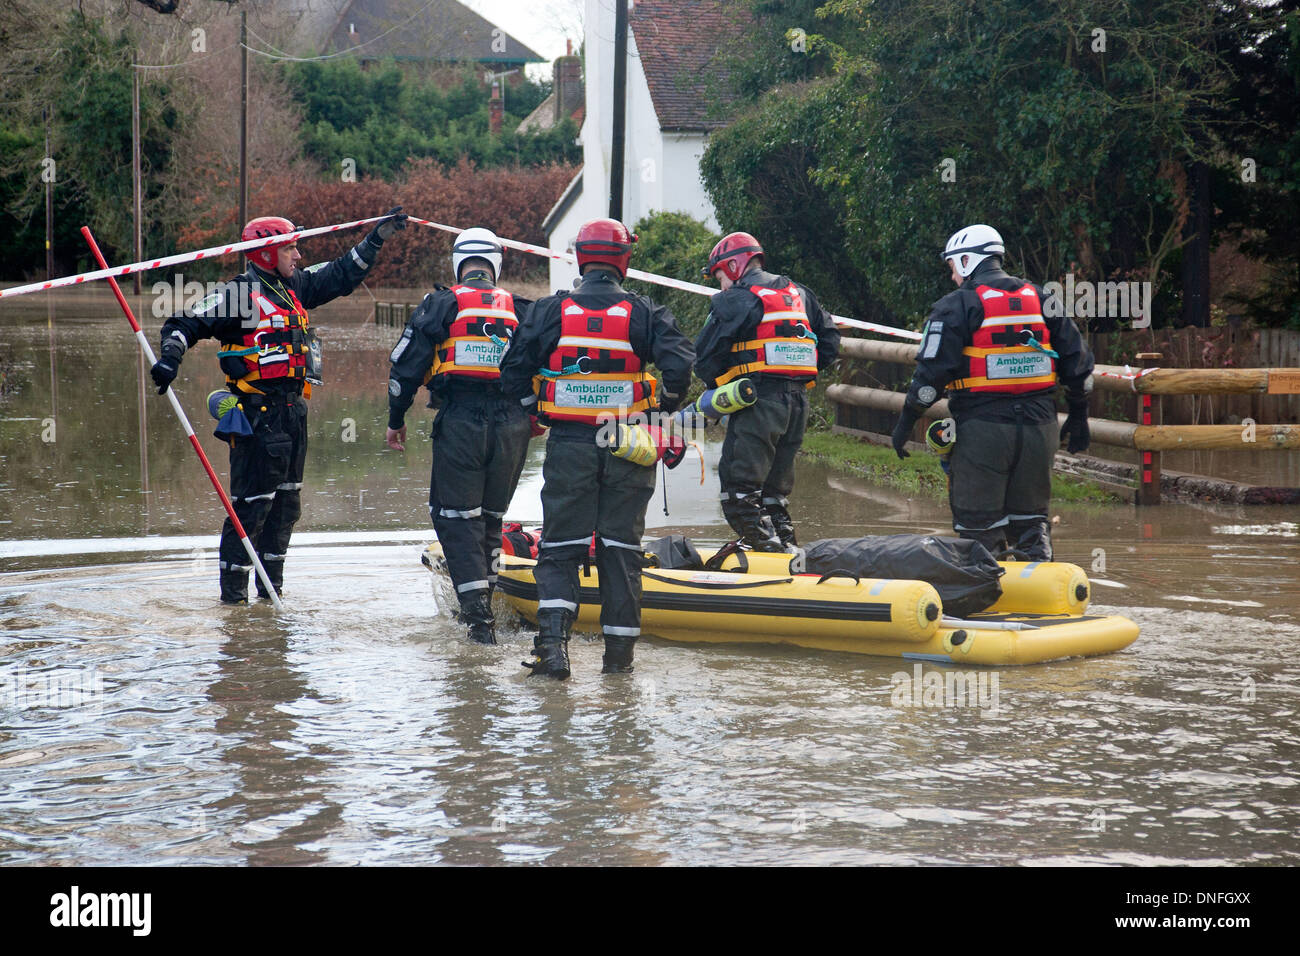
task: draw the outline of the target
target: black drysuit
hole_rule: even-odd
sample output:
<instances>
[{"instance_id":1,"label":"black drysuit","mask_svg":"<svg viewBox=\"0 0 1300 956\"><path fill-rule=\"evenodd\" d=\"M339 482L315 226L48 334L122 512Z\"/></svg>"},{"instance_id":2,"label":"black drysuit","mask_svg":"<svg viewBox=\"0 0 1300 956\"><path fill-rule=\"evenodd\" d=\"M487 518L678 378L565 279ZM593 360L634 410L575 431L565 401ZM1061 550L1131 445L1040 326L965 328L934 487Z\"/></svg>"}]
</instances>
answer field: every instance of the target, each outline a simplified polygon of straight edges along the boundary
<instances>
[{"instance_id":1,"label":"black drysuit","mask_svg":"<svg viewBox=\"0 0 1300 956\"><path fill-rule=\"evenodd\" d=\"M262 394L246 393L232 387L253 430L252 436L232 438L230 494L234 510L275 588L281 588L285 558L293 529L301 513L301 493L307 445L307 405L302 378L260 379L249 384ZM239 348L245 331L257 327L259 315L248 294L253 287L278 307L294 308L286 293L290 289L306 310L350 293L363 281L380 248L365 239L341 257L306 269L296 269L288 280L252 265L194 308L168 318L162 327L161 340L165 347L170 340L188 348L206 338L216 338L224 347ZM219 557L221 600L232 603L247 599L249 558L229 517L222 529ZM261 581L257 580L258 593L265 591Z\"/></svg>"},{"instance_id":2,"label":"black drysuit","mask_svg":"<svg viewBox=\"0 0 1300 956\"><path fill-rule=\"evenodd\" d=\"M806 380L775 374L750 374L758 390L758 400L753 406L730 416L719 464L722 510L729 524L743 539L753 539L765 514L772 519L774 529L786 545L794 541L793 525L788 512L788 497L794 486L794 462L803 440L808 411ZM754 339L764 315L761 299L748 288L755 286L784 290L791 280L757 270L744 274L733 287L712 297L710 316L696 343L695 373L710 387L736 363L732 345ZM840 337L832 319L810 290L796 282L810 327L817 338L817 371L825 370L837 357Z\"/></svg>"},{"instance_id":3,"label":"black drysuit","mask_svg":"<svg viewBox=\"0 0 1300 956\"><path fill-rule=\"evenodd\" d=\"M429 504L430 515L460 601L464 605L496 585L502 521L519 480L531 435L529 416L518 402L504 398L498 381L441 373L428 382L433 401L440 405L431 430L433 444ZM456 295L448 288L427 295L408 320L407 326L391 355L388 427L402 429L406 412L431 369L438 346L447 341L459 310ZM463 285L488 292L496 287L486 280L470 278ZM514 296L515 314L522 320L530 301Z\"/></svg>"},{"instance_id":4,"label":"black drysuit","mask_svg":"<svg viewBox=\"0 0 1300 956\"><path fill-rule=\"evenodd\" d=\"M655 470L614 456L607 440L610 430L578 422L556 421L549 430L542 496L544 527L536 572L540 610L560 609L575 617L579 606L579 564L586 556L594 530L602 606L602 631L609 636L636 637L640 630L642 544L646 508L655 488ZM690 340L679 330L670 311L647 298L624 291L612 274L590 268L576 291L545 297L533 305L501 362L501 383L504 393L530 409L537 407L532 380L557 348L561 332L561 305L568 297L585 308L604 309L626 300L632 302L628 339L636 356L659 369L659 408L665 412L674 411L689 386L694 354Z\"/></svg>"},{"instance_id":5,"label":"black drysuit","mask_svg":"<svg viewBox=\"0 0 1300 956\"><path fill-rule=\"evenodd\" d=\"M956 425L949 492L954 530L961 536L979 541L996 555L1009 545L1031 560L1052 560L1049 518L1051 466L1059 441L1054 385L1020 394L953 390L948 403ZM1009 292L1026 286L1026 281L1003 272L998 258L985 259L958 289L944 296L934 306L917 353L917 364L905 403L906 413L920 414L936 401L948 384L968 374L969 360L963 353L984 320L984 310L975 288L982 285ZM1055 372L1071 403L1084 402L1091 387L1094 358L1072 320L1053 307L1042 288L1034 285L1056 357Z\"/></svg>"}]
</instances>

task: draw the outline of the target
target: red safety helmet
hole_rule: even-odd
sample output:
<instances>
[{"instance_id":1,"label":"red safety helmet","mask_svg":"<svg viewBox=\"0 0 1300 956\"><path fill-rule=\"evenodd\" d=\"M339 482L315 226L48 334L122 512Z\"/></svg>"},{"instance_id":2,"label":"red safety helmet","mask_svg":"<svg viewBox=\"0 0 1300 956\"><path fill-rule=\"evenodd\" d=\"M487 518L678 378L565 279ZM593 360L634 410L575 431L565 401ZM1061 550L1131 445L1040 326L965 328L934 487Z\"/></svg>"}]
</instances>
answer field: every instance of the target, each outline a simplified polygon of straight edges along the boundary
<instances>
[{"instance_id":1,"label":"red safety helmet","mask_svg":"<svg viewBox=\"0 0 1300 956\"><path fill-rule=\"evenodd\" d=\"M245 226L241 234L241 239L245 241L292 233L297 230L289 220L279 217L260 217L252 220ZM276 268L277 250L288 243L278 243L248 250L244 253L253 264L269 272L274 272Z\"/></svg>"},{"instance_id":2,"label":"red safety helmet","mask_svg":"<svg viewBox=\"0 0 1300 956\"><path fill-rule=\"evenodd\" d=\"M746 232L735 232L726 236L716 244L710 254L707 267L702 271L704 276L712 277L715 271L721 268L732 282L736 282L744 273L749 262L756 257L762 259L764 252L756 238Z\"/></svg>"},{"instance_id":3,"label":"red safety helmet","mask_svg":"<svg viewBox=\"0 0 1300 956\"><path fill-rule=\"evenodd\" d=\"M597 263L611 266L617 270L621 279L626 276L630 258L632 244L639 238L630 232L624 224L611 218L591 220L580 227L574 245L580 273L587 264Z\"/></svg>"}]
</instances>

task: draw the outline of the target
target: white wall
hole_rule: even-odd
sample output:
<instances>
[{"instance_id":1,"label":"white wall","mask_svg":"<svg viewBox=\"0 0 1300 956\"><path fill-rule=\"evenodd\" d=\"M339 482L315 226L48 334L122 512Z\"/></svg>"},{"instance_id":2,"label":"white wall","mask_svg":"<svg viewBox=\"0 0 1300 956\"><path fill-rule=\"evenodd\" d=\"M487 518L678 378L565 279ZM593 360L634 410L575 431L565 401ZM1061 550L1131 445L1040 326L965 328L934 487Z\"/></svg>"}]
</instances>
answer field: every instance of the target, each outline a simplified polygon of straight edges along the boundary
<instances>
[{"instance_id":1,"label":"white wall","mask_svg":"<svg viewBox=\"0 0 1300 956\"><path fill-rule=\"evenodd\" d=\"M703 133L661 133L637 50L635 34L629 36L624 186L623 220L630 227L652 211L678 211L687 213L717 229L715 214L699 176L699 161L707 142ZM612 133L614 3L618 0L585 0L586 113L580 136L583 144L583 193L547 235L549 249L567 251L582 222L608 216ZM577 274L576 266L552 260L550 273L554 289L569 288Z\"/></svg>"},{"instance_id":2,"label":"white wall","mask_svg":"<svg viewBox=\"0 0 1300 956\"><path fill-rule=\"evenodd\" d=\"M715 232L719 229L714 208L709 198L700 175L700 160L708 144L706 134L693 132L668 132L662 134L662 148L665 176L670 192L661 208L671 211L681 211L703 221Z\"/></svg>"},{"instance_id":3,"label":"white wall","mask_svg":"<svg viewBox=\"0 0 1300 956\"><path fill-rule=\"evenodd\" d=\"M572 243L579 227L584 222L597 217L590 214L586 206L587 194L584 188L584 193L554 225L547 238L549 250L561 252L571 252ZM550 275L551 291L566 290L572 287L573 280L578 276L576 265L554 259L550 260Z\"/></svg>"}]
</instances>

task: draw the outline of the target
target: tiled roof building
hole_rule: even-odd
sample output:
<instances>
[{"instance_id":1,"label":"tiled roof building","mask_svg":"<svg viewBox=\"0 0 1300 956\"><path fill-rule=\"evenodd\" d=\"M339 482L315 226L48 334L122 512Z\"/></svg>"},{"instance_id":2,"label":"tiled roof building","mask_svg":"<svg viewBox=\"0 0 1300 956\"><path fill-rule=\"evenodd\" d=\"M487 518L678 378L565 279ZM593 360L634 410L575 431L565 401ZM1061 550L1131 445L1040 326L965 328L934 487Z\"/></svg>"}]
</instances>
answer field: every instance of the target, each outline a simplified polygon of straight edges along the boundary
<instances>
[{"instance_id":1,"label":"tiled roof building","mask_svg":"<svg viewBox=\"0 0 1300 956\"><path fill-rule=\"evenodd\" d=\"M388 58L407 60L476 62L498 66L522 67L525 63L546 62L542 56L456 0L352 0L341 7L324 47L324 52L351 52L360 60Z\"/></svg>"},{"instance_id":2,"label":"tiled roof building","mask_svg":"<svg viewBox=\"0 0 1300 956\"><path fill-rule=\"evenodd\" d=\"M628 20L661 130L713 130L726 125L730 121L712 107L722 67L720 51L725 44L739 36L746 12L745 4L723 0L638 0Z\"/></svg>"}]
</instances>

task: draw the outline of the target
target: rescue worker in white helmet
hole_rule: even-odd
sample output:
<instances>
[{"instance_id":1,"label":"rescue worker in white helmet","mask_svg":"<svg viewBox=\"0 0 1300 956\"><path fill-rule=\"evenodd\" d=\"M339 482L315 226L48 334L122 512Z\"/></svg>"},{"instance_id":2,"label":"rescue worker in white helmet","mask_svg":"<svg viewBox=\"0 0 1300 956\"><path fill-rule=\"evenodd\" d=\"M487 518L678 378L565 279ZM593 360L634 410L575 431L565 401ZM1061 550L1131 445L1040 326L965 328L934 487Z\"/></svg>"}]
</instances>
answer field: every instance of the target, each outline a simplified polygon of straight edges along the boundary
<instances>
[{"instance_id":1,"label":"rescue worker in white helmet","mask_svg":"<svg viewBox=\"0 0 1300 956\"><path fill-rule=\"evenodd\" d=\"M501 391L499 363L531 301L499 287L503 258L501 241L489 229L477 227L461 231L452 247L453 286L429 293L409 317L405 330L390 355L388 446L402 452L406 438L405 414L421 385L428 384L431 406L439 409L432 425L432 463L428 509L459 600L461 621L467 625L470 639L483 644L496 644L491 598L496 584L503 518L519 481L532 431L528 414L516 401L506 399Z\"/></svg>"},{"instance_id":2,"label":"rescue worker in white helmet","mask_svg":"<svg viewBox=\"0 0 1300 956\"><path fill-rule=\"evenodd\" d=\"M675 411L689 387L694 350L668 309L622 288L635 237L622 222L598 218L580 227L574 245L582 281L574 289L537 300L501 362L502 390L550 425L543 476L543 530L536 570L539 631L531 674L566 679L571 669L566 646L579 605L579 563L586 558L594 531L604 643L603 673L631 673L640 623L642 544L646 509L655 487L656 469L614 455L611 424L659 410ZM662 385L647 369L652 362L660 370Z\"/></svg>"},{"instance_id":3,"label":"rescue worker in white helmet","mask_svg":"<svg viewBox=\"0 0 1300 956\"><path fill-rule=\"evenodd\" d=\"M710 389L747 376L758 389L756 404L730 416L719 465L723 514L744 545L756 551L791 551L798 542L787 502L794 485L794 462L803 440L808 414L807 390L815 383L818 373L837 358L840 337L831 317L808 287L763 270L764 252L755 237L739 231L723 238L713 248L703 274L717 278L723 291L712 297L709 317L696 342L696 373Z\"/></svg>"},{"instance_id":4,"label":"rescue worker in white helmet","mask_svg":"<svg viewBox=\"0 0 1300 956\"><path fill-rule=\"evenodd\" d=\"M162 328L159 358L150 373L161 395L175 379L186 350L207 337L219 340L218 363L253 433L230 438L230 495L234 509L278 594L282 586L285 558L293 528L301 513L300 499L307 442L307 403L313 385L321 385L321 346L310 326L307 310L349 294L364 280L386 238L407 225L400 206L391 210L360 243L339 258L301 270L297 238L247 251L248 268L198 304L167 319ZM219 555L220 599L225 604L247 602L248 556L229 517L223 527ZM259 217L248 222L241 235L244 241L293 234L294 224L281 217ZM267 598L261 578L257 580L258 594Z\"/></svg>"},{"instance_id":5,"label":"rescue worker in white helmet","mask_svg":"<svg viewBox=\"0 0 1300 956\"><path fill-rule=\"evenodd\" d=\"M954 530L962 537L977 540L997 557L1010 552L1024 560L1051 561L1052 549L1048 514L1052 465L1058 443L1066 440L1071 454L1085 450L1090 440L1086 406L1092 388L1093 356L1071 319L1048 305L1043 288L1003 272L1004 243L997 230L979 223L956 232L948 241L942 255L958 288L935 303L917 353L917 365L891 442L900 458L909 456L904 447L917 419L948 389L950 411L955 422L955 444L951 454L949 491ZM1065 426L1058 431L1055 398L1058 385L1065 385L1069 413Z\"/></svg>"}]
</instances>

